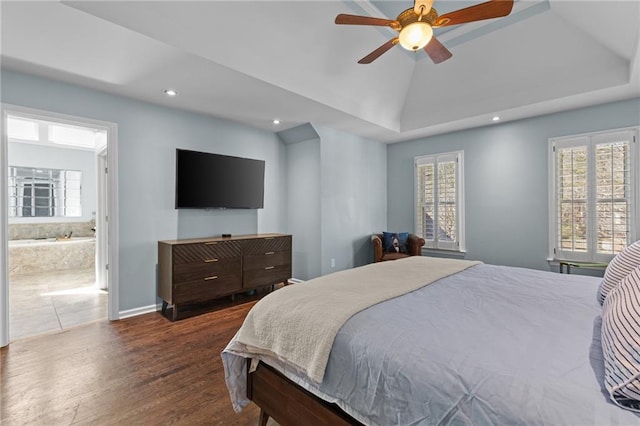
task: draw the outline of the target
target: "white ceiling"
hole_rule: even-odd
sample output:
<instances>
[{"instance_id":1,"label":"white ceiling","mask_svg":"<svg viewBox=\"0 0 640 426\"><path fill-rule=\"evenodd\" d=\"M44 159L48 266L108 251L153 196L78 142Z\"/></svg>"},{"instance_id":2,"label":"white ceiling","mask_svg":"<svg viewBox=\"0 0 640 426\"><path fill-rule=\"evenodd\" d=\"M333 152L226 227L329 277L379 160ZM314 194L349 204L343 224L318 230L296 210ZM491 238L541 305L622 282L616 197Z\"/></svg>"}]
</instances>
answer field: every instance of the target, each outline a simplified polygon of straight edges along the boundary
<instances>
[{"instance_id":1,"label":"white ceiling","mask_svg":"<svg viewBox=\"0 0 640 426\"><path fill-rule=\"evenodd\" d=\"M450 60L435 66L424 52L410 53L397 45L370 65L357 65L357 61L395 35L391 28L334 25L335 15L342 13L394 18L402 10L412 6L412 1L233 1L1 1L1 65L8 69L40 75L138 99L238 121L259 128L277 131L310 122L385 142L395 142L465 128L487 125L496 113L506 121L573 108L640 96L640 1L518 0L510 16L435 30L437 38L454 54ZM434 6L441 15L482 1L435 0ZM166 98L161 89L170 87L180 91L176 98ZM275 117L283 122L277 127L271 123Z\"/></svg>"}]
</instances>

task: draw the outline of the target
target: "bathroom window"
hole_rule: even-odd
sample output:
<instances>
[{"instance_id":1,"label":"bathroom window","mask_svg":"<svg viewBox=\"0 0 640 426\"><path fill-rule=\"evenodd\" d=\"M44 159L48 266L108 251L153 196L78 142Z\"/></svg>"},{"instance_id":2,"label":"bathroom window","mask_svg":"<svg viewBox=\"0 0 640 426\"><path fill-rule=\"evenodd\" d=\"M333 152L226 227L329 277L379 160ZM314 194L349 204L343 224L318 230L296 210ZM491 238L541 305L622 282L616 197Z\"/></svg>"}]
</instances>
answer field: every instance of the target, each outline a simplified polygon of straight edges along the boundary
<instances>
[{"instance_id":1,"label":"bathroom window","mask_svg":"<svg viewBox=\"0 0 640 426\"><path fill-rule=\"evenodd\" d=\"M9 217L78 217L82 215L81 202L81 171L22 167L10 166L8 180L9 188Z\"/></svg>"}]
</instances>

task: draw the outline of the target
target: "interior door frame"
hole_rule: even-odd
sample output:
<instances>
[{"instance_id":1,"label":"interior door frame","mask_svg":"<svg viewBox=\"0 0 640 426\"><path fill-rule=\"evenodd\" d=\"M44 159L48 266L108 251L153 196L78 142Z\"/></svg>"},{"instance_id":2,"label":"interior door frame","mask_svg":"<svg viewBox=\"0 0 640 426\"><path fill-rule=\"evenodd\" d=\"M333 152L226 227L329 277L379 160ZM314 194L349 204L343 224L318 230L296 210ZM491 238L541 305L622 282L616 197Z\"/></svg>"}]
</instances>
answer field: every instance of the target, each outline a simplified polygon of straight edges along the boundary
<instances>
[{"instance_id":1,"label":"interior door frame","mask_svg":"<svg viewBox=\"0 0 640 426\"><path fill-rule=\"evenodd\" d=\"M119 320L119 286L118 197L118 175L117 124L109 122L26 107L2 103L0 107L2 114L2 136L0 142L0 172L4 177L8 176L8 149L7 116L13 114L28 117L105 130L107 134L107 155L109 163L109 169L106 175L106 216L109 222L106 235L108 242L106 251L108 270L107 278L108 294L108 320ZM3 183L0 187L0 347L8 345L10 340L9 331L9 290L8 267L8 187ZM6 183L6 178L1 180Z\"/></svg>"},{"instance_id":2,"label":"interior door frame","mask_svg":"<svg viewBox=\"0 0 640 426\"><path fill-rule=\"evenodd\" d=\"M97 184L96 199L95 233L96 239L95 254L96 276L96 288L103 290L108 290L108 215L98 213L106 213L108 209L108 148L106 145L104 148L96 152L96 180Z\"/></svg>"}]
</instances>

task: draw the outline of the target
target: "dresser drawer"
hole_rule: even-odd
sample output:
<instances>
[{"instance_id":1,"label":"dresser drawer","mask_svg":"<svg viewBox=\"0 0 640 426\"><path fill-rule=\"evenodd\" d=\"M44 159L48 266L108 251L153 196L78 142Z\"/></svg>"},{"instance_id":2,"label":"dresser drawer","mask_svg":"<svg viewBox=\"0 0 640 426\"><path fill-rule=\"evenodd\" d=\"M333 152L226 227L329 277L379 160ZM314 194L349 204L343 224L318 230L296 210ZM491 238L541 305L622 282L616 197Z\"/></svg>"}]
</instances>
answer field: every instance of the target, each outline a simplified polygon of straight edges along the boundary
<instances>
[{"instance_id":1,"label":"dresser drawer","mask_svg":"<svg viewBox=\"0 0 640 426\"><path fill-rule=\"evenodd\" d=\"M240 286L241 280L240 269L237 273L218 276L212 276L192 281L182 283L174 285L173 292L173 303L177 304L182 303L210 300L222 295L229 294L239 291L242 287Z\"/></svg>"},{"instance_id":2,"label":"dresser drawer","mask_svg":"<svg viewBox=\"0 0 640 426\"><path fill-rule=\"evenodd\" d=\"M261 269L245 270L243 274L243 288L252 288L274 284L288 280L291 276L291 264L275 266L268 266Z\"/></svg>"},{"instance_id":3,"label":"dresser drawer","mask_svg":"<svg viewBox=\"0 0 640 426\"><path fill-rule=\"evenodd\" d=\"M231 258L240 256L242 247L239 241L216 241L214 242L208 242L178 245L173 248L173 260L174 264L180 264L197 263L219 259Z\"/></svg>"},{"instance_id":4,"label":"dresser drawer","mask_svg":"<svg viewBox=\"0 0 640 426\"><path fill-rule=\"evenodd\" d=\"M279 252L286 251L291 252L291 236L280 236L278 237L268 237L246 240L244 243L243 252L245 255L258 254L263 254L269 252Z\"/></svg>"},{"instance_id":5,"label":"dresser drawer","mask_svg":"<svg viewBox=\"0 0 640 426\"><path fill-rule=\"evenodd\" d=\"M173 278L174 284L201 279L206 277L227 275L231 274L239 276L241 272L241 261L239 257L229 258L210 259L199 263L181 264L174 265Z\"/></svg>"},{"instance_id":6,"label":"dresser drawer","mask_svg":"<svg viewBox=\"0 0 640 426\"><path fill-rule=\"evenodd\" d=\"M245 271L257 269L262 270L267 267L274 266L289 265L291 261L291 252L287 251L283 251L279 252L266 252L262 254L244 255L244 267Z\"/></svg>"}]
</instances>

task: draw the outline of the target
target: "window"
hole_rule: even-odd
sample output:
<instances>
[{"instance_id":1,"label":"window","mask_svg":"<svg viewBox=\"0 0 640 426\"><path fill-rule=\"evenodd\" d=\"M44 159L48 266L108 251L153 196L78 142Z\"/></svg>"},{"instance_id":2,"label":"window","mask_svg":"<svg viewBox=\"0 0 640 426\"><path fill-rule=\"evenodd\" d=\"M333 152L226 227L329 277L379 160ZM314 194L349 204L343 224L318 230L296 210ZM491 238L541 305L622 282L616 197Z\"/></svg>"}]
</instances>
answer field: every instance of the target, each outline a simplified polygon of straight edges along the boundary
<instances>
[{"instance_id":1,"label":"window","mask_svg":"<svg viewBox=\"0 0 640 426\"><path fill-rule=\"evenodd\" d=\"M19 139L29 141L37 141L39 138L39 132L38 123L30 120L11 116L7 117L7 131L9 139Z\"/></svg>"},{"instance_id":2,"label":"window","mask_svg":"<svg viewBox=\"0 0 640 426\"><path fill-rule=\"evenodd\" d=\"M94 150L99 146L103 145L103 141L106 137L106 130L83 127L71 124L61 123L26 117L22 117L15 115L8 115L7 120L7 133L9 140L21 142L35 143L43 145L54 146L74 147L79 149Z\"/></svg>"},{"instance_id":3,"label":"window","mask_svg":"<svg viewBox=\"0 0 640 426\"><path fill-rule=\"evenodd\" d=\"M595 262L608 261L625 247L637 239L637 199L636 194L638 177L637 129L550 139L552 169L550 211L550 230L551 256L556 259Z\"/></svg>"},{"instance_id":4,"label":"window","mask_svg":"<svg viewBox=\"0 0 640 426\"><path fill-rule=\"evenodd\" d=\"M48 217L53 215L52 212L55 205L55 200L53 196L53 186L49 183L26 182L23 187L23 202L21 207L22 213L20 216L26 217L30 216L43 217Z\"/></svg>"},{"instance_id":5,"label":"window","mask_svg":"<svg viewBox=\"0 0 640 426\"><path fill-rule=\"evenodd\" d=\"M415 217L415 233L425 239L425 248L464 251L464 232L463 151L418 157L414 159L415 169L416 204Z\"/></svg>"},{"instance_id":6,"label":"window","mask_svg":"<svg viewBox=\"0 0 640 426\"><path fill-rule=\"evenodd\" d=\"M9 217L81 217L81 171L18 167L10 166L8 179L9 185Z\"/></svg>"}]
</instances>

